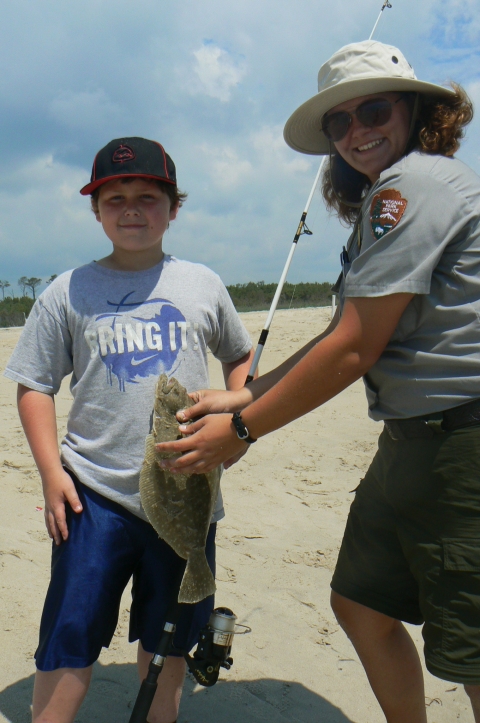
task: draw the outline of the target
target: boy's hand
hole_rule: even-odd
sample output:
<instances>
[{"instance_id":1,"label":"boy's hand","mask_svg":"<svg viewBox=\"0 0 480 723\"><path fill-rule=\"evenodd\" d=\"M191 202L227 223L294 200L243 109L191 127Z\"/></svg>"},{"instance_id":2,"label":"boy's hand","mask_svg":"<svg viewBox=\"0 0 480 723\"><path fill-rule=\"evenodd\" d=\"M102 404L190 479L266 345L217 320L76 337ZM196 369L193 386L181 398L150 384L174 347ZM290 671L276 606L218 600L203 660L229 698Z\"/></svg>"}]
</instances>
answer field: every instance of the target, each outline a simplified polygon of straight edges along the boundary
<instances>
[{"instance_id":1,"label":"boy's hand","mask_svg":"<svg viewBox=\"0 0 480 723\"><path fill-rule=\"evenodd\" d=\"M205 390L200 390L189 394L190 398L196 403L193 406L185 410L180 410L176 416L180 422L184 422L202 417L209 414L232 413L236 411L241 411L246 406L252 402L252 397L247 387L235 391L226 391L209 389Z\"/></svg>"},{"instance_id":2,"label":"boy's hand","mask_svg":"<svg viewBox=\"0 0 480 723\"><path fill-rule=\"evenodd\" d=\"M62 541L68 539L68 530L66 522L66 517L65 504L68 503L75 513L81 513L83 509L74 484L69 474L62 469L43 483L45 503L45 521L48 534L54 540L56 545L60 545Z\"/></svg>"}]
</instances>

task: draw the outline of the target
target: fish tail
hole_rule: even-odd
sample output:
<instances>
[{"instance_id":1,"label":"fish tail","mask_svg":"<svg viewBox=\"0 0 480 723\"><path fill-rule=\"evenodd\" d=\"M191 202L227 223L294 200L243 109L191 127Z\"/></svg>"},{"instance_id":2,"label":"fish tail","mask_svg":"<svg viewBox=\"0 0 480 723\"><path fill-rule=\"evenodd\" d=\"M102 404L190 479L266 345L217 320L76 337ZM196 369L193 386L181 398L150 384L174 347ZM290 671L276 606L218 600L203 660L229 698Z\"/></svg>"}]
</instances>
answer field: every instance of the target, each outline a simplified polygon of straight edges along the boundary
<instances>
[{"instance_id":1,"label":"fish tail","mask_svg":"<svg viewBox=\"0 0 480 723\"><path fill-rule=\"evenodd\" d=\"M207 561L204 548L195 548L191 552L188 558L185 571L180 588L178 599L178 603L196 603L215 593L216 588L214 578Z\"/></svg>"}]
</instances>

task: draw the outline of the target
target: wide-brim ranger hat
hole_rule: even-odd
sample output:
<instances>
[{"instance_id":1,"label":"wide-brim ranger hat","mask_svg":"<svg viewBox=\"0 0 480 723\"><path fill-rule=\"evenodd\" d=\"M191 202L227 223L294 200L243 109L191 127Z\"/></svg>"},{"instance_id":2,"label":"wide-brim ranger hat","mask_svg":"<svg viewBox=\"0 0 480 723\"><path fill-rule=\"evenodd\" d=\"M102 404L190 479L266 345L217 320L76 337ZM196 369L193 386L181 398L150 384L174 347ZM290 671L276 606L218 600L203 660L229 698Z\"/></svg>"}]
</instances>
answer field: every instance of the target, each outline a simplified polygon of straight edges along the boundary
<instances>
[{"instance_id":1,"label":"wide-brim ranger hat","mask_svg":"<svg viewBox=\"0 0 480 723\"><path fill-rule=\"evenodd\" d=\"M323 115L336 105L355 98L380 92L397 91L407 91L430 95L445 96L452 95L455 91L438 85L418 80L413 69L399 49L373 40L367 40L343 46L321 67L318 76L318 94L303 103L289 118L284 129L284 137L287 144L293 149L306 154L319 155L329 154L329 142L322 131L321 122Z\"/></svg>"},{"instance_id":2,"label":"wide-brim ranger hat","mask_svg":"<svg viewBox=\"0 0 480 723\"><path fill-rule=\"evenodd\" d=\"M129 177L138 177L159 180L176 186L176 171L174 162L160 143L140 137L128 137L113 140L97 153L93 165L90 183L84 186L79 192L83 195L92 194L98 187L109 181Z\"/></svg>"}]
</instances>

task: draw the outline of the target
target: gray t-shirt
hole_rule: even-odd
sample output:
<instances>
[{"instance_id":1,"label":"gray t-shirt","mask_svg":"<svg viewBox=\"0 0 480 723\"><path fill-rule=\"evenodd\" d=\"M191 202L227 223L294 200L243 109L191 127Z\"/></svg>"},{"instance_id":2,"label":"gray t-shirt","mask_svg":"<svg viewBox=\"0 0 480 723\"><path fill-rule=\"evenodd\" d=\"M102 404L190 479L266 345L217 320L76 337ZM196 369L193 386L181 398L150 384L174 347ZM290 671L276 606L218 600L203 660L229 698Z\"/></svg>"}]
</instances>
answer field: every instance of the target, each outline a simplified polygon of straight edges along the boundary
<instances>
[{"instance_id":1,"label":"gray t-shirt","mask_svg":"<svg viewBox=\"0 0 480 723\"><path fill-rule=\"evenodd\" d=\"M441 411L480 397L480 178L458 159L413 152L383 172L370 191L363 205L359 232L354 231L348 245L349 262L344 267L343 278L338 285L341 305L345 297L379 297L400 292L415 294L402 316L396 329L380 358L364 378L371 417L376 420L409 417Z\"/></svg>"},{"instance_id":2,"label":"gray t-shirt","mask_svg":"<svg viewBox=\"0 0 480 723\"><path fill-rule=\"evenodd\" d=\"M144 455L145 439L150 430L155 386L159 373L175 376L190 392L208 386L207 346L221 363L235 362L252 348L249 337L220 278L205 266L166 256L161 263L146 271L134 272L112 271L93 262L59 276L41 295L32 309L23 332L5 371L7 377L32 389L49 394L57 393L64 377L72 372L70 387L73 397L66 435L61 444L62 462L86 485L146 520L139 497L139 474ZM216 521L224 515L220 494L212 521Z\"/></svg>"}]
</instances>

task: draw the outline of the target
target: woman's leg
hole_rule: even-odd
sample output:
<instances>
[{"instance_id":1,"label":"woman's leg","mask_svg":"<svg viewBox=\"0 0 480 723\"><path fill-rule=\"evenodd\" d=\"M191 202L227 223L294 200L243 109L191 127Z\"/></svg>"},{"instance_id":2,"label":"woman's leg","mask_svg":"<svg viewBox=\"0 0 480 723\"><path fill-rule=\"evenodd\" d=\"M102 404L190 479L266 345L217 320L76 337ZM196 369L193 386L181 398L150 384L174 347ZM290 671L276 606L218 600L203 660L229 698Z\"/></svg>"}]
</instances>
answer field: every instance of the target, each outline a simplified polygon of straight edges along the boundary
<instances>
[{"instance_id":1,"label":"woman's leg","mask_svg":"<svg viewBox=\"0 0 480 723\"><path fill-rule=\"evenodd\" d=\"M185 660L180 657L169 656L166 660L163 668L158 680L158 687L148 717L148 723L174 723L177 719L179 707L185 675L186 667ZM152 654L145 651L139 641L137 657L139 676L141 681L145 680L148 670L148 666L152 658Z\"/></svg>"},{"instance_id":2,"label":"woman's leg","mask_svg":"<svg viewBox=\"0 0 480 723\"><path fill-rule=\"evenodd\" d=\"M476 685L465 685L465 690L470 699L474 716L475 723L480 723L480 686Z\"/></svg>"},{"instance_id":3,"label":"woman's leg","mask_svg":"<svg viewBox=\"0 0 480 723\"><path fill-rule=\"evenodd\" d=\"M92 666L78 669L72 668L63 668L47 672L36 670L33 698L32 717L32 723L72 723L84 699L88 689L92 672Z\"/></svg>"},{"instance_id":4,"label":"woman's leg","mask_svg":"<svg viewBox=\"0 0 480 723\"><path fill-rule=\"evenodd\" d=\"M351 641L363 665L373 691L386 717L387 723L427 723L423 676L420 661L414 643L401 622L346 598L332 591L331 600L332 608L339 623Z\"/></svg>"}]
</instances>

